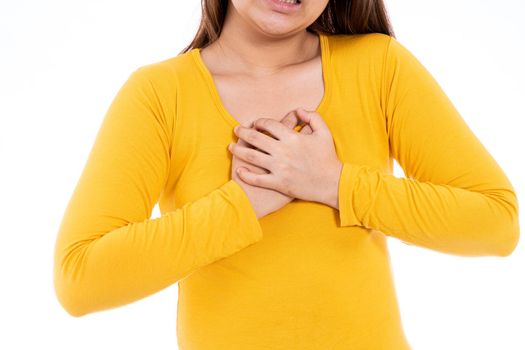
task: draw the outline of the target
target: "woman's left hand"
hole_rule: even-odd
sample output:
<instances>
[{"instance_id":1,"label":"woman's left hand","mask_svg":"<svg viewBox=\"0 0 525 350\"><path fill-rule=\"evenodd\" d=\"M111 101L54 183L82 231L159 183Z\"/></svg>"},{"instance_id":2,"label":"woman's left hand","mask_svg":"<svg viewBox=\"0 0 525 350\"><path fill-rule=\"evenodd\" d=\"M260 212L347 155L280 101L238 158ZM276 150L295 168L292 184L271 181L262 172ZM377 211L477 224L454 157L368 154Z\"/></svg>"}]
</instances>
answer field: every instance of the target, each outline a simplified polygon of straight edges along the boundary
<instances>
[{"instance_id":1,"label":"woman's left hand","mask_svg":"<svg viewBox=\"0 0 525 350\"><path fill-rule=\"evenodd\" d=\"M323 203L338 209L338 188L340 175L342 168L342 163L337 156L331 133L321 116L316 111L306 111L299 107L295 112L298 119L307 124L303 127L310 127L311 133L301 133L288 128L278 121L268 118L261 118L256 120L251 128L244 127L239 125L234 131L238 137L257 149L252 148L233 143L228 148L233 154L249 163L268 170L269 174L256 174L244 168L238 174L241 179L251 185L273 189L289 196L308 201L314 201Z\"/></svg>"}]
</instances>

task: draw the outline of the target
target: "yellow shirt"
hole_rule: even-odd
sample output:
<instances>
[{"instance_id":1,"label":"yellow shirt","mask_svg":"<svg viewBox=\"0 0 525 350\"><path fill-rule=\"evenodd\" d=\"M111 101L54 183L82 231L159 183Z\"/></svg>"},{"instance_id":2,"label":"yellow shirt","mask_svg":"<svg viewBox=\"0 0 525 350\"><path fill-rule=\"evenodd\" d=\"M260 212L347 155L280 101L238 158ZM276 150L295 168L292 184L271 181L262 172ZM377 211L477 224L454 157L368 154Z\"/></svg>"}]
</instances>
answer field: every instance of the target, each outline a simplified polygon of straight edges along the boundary
<instances>
[{"instance_id":1,"label":"yellow shirt","mask_svg":"<svg viewBox=\"0 0 525 350\"><path fill-rule=\"evenodd\" d=\"M86 164L65 211L56 242L54 280L57 296L62 306L74 317L129 304L179 282L177 333L180 350L221 349L410 349L401 322L385 238L389 236L420 247L463 256L510 255L519 239L518 204L514 189L501 168L470 130L434 78L398 40L384 34L320 35L325 94L317 110L332 132L338 157L344 164L338 188L338 210L323 204L296 199L277 211L258 219L244 190L230 177L231 155L226 145L237 140L232 128L240 123L222 105L211 75L201 59L198 49L137 68L122 86L108 110ZM393 158L399 162L407 177L400 178L393 176ZM162 216L151 219L152 210L158 201Z\"/></svg>"}]
</instances>

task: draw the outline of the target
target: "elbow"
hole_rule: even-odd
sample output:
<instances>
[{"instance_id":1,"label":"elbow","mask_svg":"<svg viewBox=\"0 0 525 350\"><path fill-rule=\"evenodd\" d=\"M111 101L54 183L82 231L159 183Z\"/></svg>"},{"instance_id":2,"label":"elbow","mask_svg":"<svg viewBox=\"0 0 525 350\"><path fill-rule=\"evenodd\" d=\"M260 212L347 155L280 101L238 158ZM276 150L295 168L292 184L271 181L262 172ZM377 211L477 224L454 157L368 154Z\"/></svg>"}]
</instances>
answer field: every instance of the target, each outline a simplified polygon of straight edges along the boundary
<instances>
[{"instance_id":1,"label":"elbow","mask_svg":"<svg viewBox=\"0 0 525 350\"><path fill-rule=\"evenodd\" d=\"M520 237L519 214L518 200L514 191L508 191L505 196L499 197L498 200L500 207L503 207L505 215L498 215L501 219L500 224L500 228L498 236L498 240L493 246L498 248L494 253L495 256L506 257L511 255L517 247Z\"/></svg>"},{"instance_id":2,"label":"elbow","mask_svg":"<svg viewBox=\"0 0 525 350\"><path fill-rule=\"evenodd\" d=\"M54 286L55 294L59 303L68 314L74 317L80 317L89 313L83 305L82 298L81 288L79 288L78 283L74 282L70 275L66 274L61 266L55 266L54 273Z\"/></svg>"},{"instance_id":3,"label":"elbow","mask_svg":"<svg viewBox=\"0 0 525 350\"><path fill-rule=\"evenodd\" d=\"M80 317L90 313L89 309L86 305L86 294L88 290L81 284L81 266L79 265L82 260L79 254L79 250L72 250L68 251L59 249L59 246L57 245L54 258L53 277L53 282L55 294L59 303L68 314L74 317ZM62 254L59 252L67 252Z\"/></svg>"},{"instance_id":4,"label":"elbow","mask_svg":"<svg viewBox=\"0 0 525 350\"><path fill-rule=\"evenodd\" d=\"M519 224L517 216L510 222L506 224L504 230L500 234L501 238L502 238L497 246L498 248L496 255L501 257L505 257L509 256L513 253L516 248L518 244L520 235L519 228Z\"/></svg>"},{"instance_id":5,"label":"elbow","mask_svg":"<svg viewBox=\"0 0 525 350\"><path fill-rule=\"evenodd\" d=\"M65 311L70 315L74 317L80 317L85 315L89 313L82 306L79 295L76 288L67 282L65 278L58 278L55 272L54 286L55 290L55 294L60 304Z\"/></svg>"},{"instance_id":6,"label":"elbow","mask_svg":"<svg viewBox=\"0 0 525 350\"><path fill-rule=\"evenodd\" d=\"M69 315L77 318L85 315L89 313L83 310L79 308L78 308L76 304L64 303L61 299L60 302L63 308Z\"/></svg>"},{"instance_id":7,"label":"elbow","mask_svg":"<svg viewBox=\"0 0 525 350\"><path fill-rule=\"evenodd\" d=\"M65 304L61 302L61 304L64 310L71 316L78 318L85 315L89 314L89 312L87 312L77 307L76 305L72 304Z\"/></svg>"}]
</instances>

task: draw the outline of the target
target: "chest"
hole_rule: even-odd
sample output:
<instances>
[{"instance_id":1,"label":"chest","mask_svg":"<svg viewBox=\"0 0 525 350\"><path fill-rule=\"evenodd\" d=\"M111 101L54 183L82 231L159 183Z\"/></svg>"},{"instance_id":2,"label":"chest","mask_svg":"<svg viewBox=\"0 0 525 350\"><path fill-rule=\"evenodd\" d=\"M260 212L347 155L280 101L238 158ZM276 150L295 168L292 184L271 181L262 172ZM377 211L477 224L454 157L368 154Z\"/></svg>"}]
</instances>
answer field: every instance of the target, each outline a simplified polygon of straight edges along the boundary
<instances>
[{"instance_id":1,"label":"chest","mask_svg":"<svg viewBox=\"0 0 525 350\"><path fill-rule=\"evenodd\" d=\"M362 80L349 77L339 77L341 73L332 73L329 66L327 78L323 81L323 74L320 62L313 60L310 66L302 65L274 75L256 79L233 75L213 74L213 85L207 71L197 70L181 77L177 105L176 126L173 131L170 172L160 203L162 211L168 211L204 196L228 181L231 176L232 157L226 146L231 142L235 142L236 137L233 132L234 118L240 125L249 125L252 121L262 117L280 120L288 113L298 107L318 111L330 130L339 160L370 165L388 170L391 165L389 161L389 146L377 93L370 84L359 84Z\"/></svg>"},{"instance_id":2,"label":"chest","mask_svg":"<svg viewBox=\"0 0 525 350\"><path fill-rule=\"evenodd\" d=\"M317 58L277 73L256 78L239 75L214 75L213 79L222 104L229 113L242 125L248 125L253 121L262 117L280 120L290 111L300 107L310 110L314 110L319 106L325 91L320 57Z\"/></svg>"}]
</instances>

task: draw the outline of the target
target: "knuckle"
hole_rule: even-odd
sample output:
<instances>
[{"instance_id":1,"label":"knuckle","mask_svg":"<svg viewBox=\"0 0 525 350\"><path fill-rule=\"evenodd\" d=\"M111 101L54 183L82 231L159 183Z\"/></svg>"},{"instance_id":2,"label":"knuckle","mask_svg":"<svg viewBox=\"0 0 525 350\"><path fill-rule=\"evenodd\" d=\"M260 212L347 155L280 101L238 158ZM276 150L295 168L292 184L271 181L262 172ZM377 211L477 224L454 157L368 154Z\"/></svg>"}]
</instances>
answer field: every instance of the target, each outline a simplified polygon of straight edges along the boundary
<instances>
[{"instance_id":1,"label":"knuckle","mask_svg":"<svg viewBox=\"0 0 525 350\"><path fill-rule=\"evenodd\" d=\"M253 130L249 130L249 132L247 132L245 138L244 138L248 143L252 143L257 140L257 136Z\"/></svg>"},{"instance_id":2,"label":"knuckle","mask_svg":"<svg viewBox=\"0 0 525 350\"><path fill-rule=\"evenodd\" d=\"M261 124L263 128L268 128L270 126L271 120L267 118L263 118L261 121Z\"/></svg>"},{"instance_id":3,"label":"knuckle","mask_svg":"<svg viewBox=\"0 0 525 350\"><path fill-rule=\"evenodd\" d=\"M256 160L256 156L252 153L254 152L247 152L246 157L247 160L251 162L252 162Z\"/></svg>"},{"instance_id":4,"label":"knuckle","mask_svg":"<svg viewBox=\"0 0 525 350\"><path fill-rule=\"evenodd\" d=\"M264 124L263 125L264 121L265 118L260 118L258 119L254 122L254 126L257 128L262 127Z\"/></svg>"}]
</instances>

